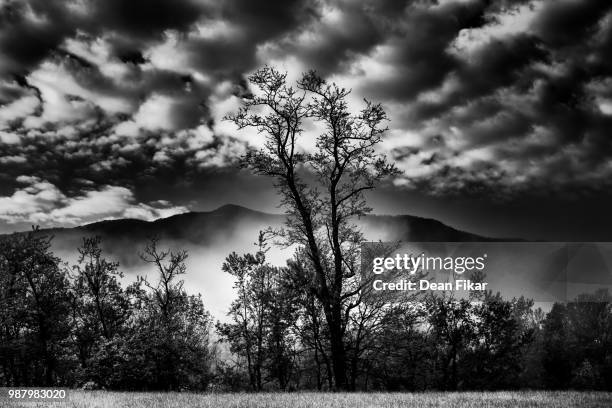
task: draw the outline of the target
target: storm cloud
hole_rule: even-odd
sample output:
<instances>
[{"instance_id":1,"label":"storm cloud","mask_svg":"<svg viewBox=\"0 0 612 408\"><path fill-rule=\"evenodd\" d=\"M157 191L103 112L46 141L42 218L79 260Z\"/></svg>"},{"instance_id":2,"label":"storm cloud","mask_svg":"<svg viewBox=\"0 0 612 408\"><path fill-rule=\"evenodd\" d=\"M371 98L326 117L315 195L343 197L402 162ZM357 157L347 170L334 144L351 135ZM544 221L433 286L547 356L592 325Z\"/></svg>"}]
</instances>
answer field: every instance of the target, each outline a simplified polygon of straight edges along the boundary
<instances>
[{"instance_id":1,"label":"storm cloud","mask_svg":"<svg viewBox=\"0 0 612 408\"><path fill-rule=\"evenodd\" d=\"M434 198L481 198L495 203L532 200L537 196L579 199L607 194L612 184L612 3L604 0L517 1L503 0L412 0L400 1L346 0L291 1L209 0L110 0L22 1L0 0L0 204L0 221L6 223L40 222L51 225L122 216L125 210L144 220L162 216L166 208L182 211L204 207L224 198L209 198L207 191L219 192L224 179L235 182L225 201L233 201L252 186L252 180L235 167L236 159L259 142L255 135L238 131L221 118L238 107L248 73L265 64L273 64L294 76L311 67L353 91L352 99L358 103L363 97L384 103L391 119L389 134L382 147L404 172L389 188L401 195L408 191ZM97 194L119 193L123 200L116 212L67 216L72 205ZM51 219L40 215L55 212L64 216ZM41 200L41 195L56 194L54 201Z\"/></svg>"}]
</instances>

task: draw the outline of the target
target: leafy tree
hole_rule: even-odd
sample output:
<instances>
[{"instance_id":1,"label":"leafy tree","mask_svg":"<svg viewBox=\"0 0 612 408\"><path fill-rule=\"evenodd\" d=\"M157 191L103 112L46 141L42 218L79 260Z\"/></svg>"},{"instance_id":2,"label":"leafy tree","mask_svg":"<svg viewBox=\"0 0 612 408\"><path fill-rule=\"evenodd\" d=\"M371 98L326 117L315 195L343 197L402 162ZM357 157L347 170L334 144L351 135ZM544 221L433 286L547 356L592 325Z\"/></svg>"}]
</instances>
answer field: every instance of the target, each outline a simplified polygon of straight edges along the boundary
<instances>
[{"instance_id":1,"label":"leafy tree","mask_svg":"<svg viewBox=\"0 0 612 408\"><path fill-rule=\"evenodd\" d=\"M121 336L126 329L125 325L131 311L130 300L118 281L124 276L118 269L118 263L108 261L102 256L101 243L101 237L83 238L82 246L78 248L79 257L76 265L73 266L74 273L72 278L71 293L73 337L74 337L83 374L80 382L85 383L89 381L93 381L98 384L104 383L108 377L108 373L101 370L97 360L108 358L103 351L105 347L104 343L110 341L116 336ZM91 361L95 355L97 361Z\"/></svg>"},{"instance_id":2,"label":"leafy tree","mask_svg":"<svg viewBox=\"0 0 612 408\"><path fill-rule=\"evenodd\" d=\"M232 275L236 280L234 287L237 292L237 298L232 303L228 313L233 323L217 324L217 330L222 338L229 343L232 352L245 359L250 387L254 390L262 390L262 383L264 314L265 310L263 306L268 293L263 293L263 288L253 282L257 278L262 284L269 269L265 264L265 255L260 252L255 255L248 254L241 256L232 252L226 259L223 265L223 271ZM253 275L260 275L255 279Z\"/></svg>"},{"instance_id":3,"label":"leafy tree","mask_svg":"<svg viewBox=\"0 0 612 408\"><path fill-rule=\"evenodd\" d=\"M604 289L591 294L582 294L574 301L566 304L556 303L548 314L544 322L543 337L543 352L542 361L548 388L562 389L572 386L580 388L597 389L601 388L612 389L612 310L610 294Z\"/></svg>"},{"instance_id":4,"label":"leafy tree","mask_svg":"<svg viewBox=\"0 0 612 408\"><path fill-rule=\"evenodd\" d=\"M218 323L217 329L222 338L230 344L230 350L245 360L250 386L254 390L262 390L267 377L276 379L280 388L285 389L289 383L292 361L291 347L294 341L290 331L297 317L294 300L289 289L290 283L282 278L285 270L268 265L265 255L267 249L264 234L260 233L258 244L259 249L256 254L247 254L240 256L235 253L230 254L223 265L223 270L236 278L235 287L238 296L232 303L228 314L231 319L231 323Z\"/></svg>"},{"instance_id":5,"label":"leafy tree","mask_svg":"<svg viewBox=\"0 0 612 408\"><path fill-rule=\"evenodd\" d=\"M328 328L335 388L348 389L347 376L345 334L349 314L357 305L354 301L355 290L346 291L346 283L357 274L358 249L364 238L353 224L354 218L367 214L371 210L365 202L364 193L372 189L381 181L398 171L374 150L386 129L384 125L386 115L381 105L366 101L364 109L353 115L349 110L347 100L350 91L327 82L313 71L304 74L295 88L287 85L286 75L270 67L264 67L248 78L257 89L258 93L244 97L244 105L236 114L229 117L239 128L255 128L266 137L265 148L248 152L242 164L259 174L273 177L288 217L287 228L282 235L288 245L297 244L305 251L309 266L314 272L311 284L322 306ZM314 121L324 129L317 137L313 154L299 149L299 140L303 136L305 121ZM310 182L306 173L313 174L314 182Z\"/></svg>"},{"instance_id":6,"label":"leafy tree","mask_svg":"<svg viewBox=\"0 0 612 408\"><path fill-rule=\"evenodd\" d=\"M569 347L573 350L572 355L573 359L572 384L580 388L595 389L612 389L612 297L607 289L601 289L589 294L583 294L578 296L575 301L571 302L567 305L567 311L569 339Z\"/></svg>"},{"instance_id":7,"label":"leafy tree","mask_svg":"<svg viewBox=\"0 0 612 408\"><path fill-rule=\"evenodd\" d=\"M289 277L285 274L286 268L277 268L275 273L272 277L267 318L268 331L265 344L267 357L266 367L270 378L275 380L281 390L287 390L291 383L296 366L295 355L296 338L294 330L298 315L298 306L295 302L296 293Z\"/></svg>"},{"instance_id":8,"label":"leafy tree","mask_svg":"<svg viewBox=\"0 0 612 408\"><path fill-rule=\"evenodd\" d=\"M473 338L462 365L464 387L471 389L505 389L518 387L520 374L524 370L522 355L526 346L533 340L534 328L528 323L533 302L522 298L506 300L498 293L485 292L481 303L472 304L475 322ZM503 377L498 374L504 372Z\"/></svg>"},{"instance_id":9,"label":"leafy tree","mask_svg":"<svg viewBox=\"0 0 612 408\"><path fill-rule=\"evenodd\" d=\"M543 352L543 356L542 360L545 373L547 387L555 389L560 389L568 387L571 380L571 373L572 369L568 346L567 307L565 304L555 303L545 319L543 332L544 336Z\"/></svg>"},{"instance_id":10,"label":"leafy tree","mask_svg":"<svg viewBox=\"0 0 612 408\"><path fill-rule=\"evenodd\" d=\"M26 234L14 234L0 239L0 320L1 332L0 361L3 371L3 382L10 386L44 385L48 386L61 383L70 363L67 356L69 329L68 319L69 313L69 283L65 272L60 266L60 261L50 250L52 238L39 233L36 229Z\"/></svg>"},{"instance_id":11,"label":"leafy tree","mask_svg":"<svg viewBox=\"0 0 612 408\"><path fill-rule=\"evenodd\" d=\"M315 388L319 390L333 388L333 372L329 355L329 337L323 309L312 285L312 274L308 267L308 263L303 252L297 251L293 259L289 260L287 269L288 277L286 281L292 285L293 300L297 307L298 315L294 329L299 342L301 359L301 372L306 373L305 386L309 388Z\"/></svg>"},{"instance_id":12,"label":"leafy tree","mask_svg":"<svg viewBox=\"0 0 612 408\"><path fill-rule=\"evenodd\" d=\"M427 317L424 309L420 303L410 303L406 302L394 306L386 310L380 322L381 331L377 338L376 347L372 348L372 353L368 360L368 374L370 386L374 389L399 391L404 390L416 391L428 389L436 379L433 364L435 357L435 341L424 327Z\"/></svg>"},{"instance_id":13,"label":"leafy tree","mask_svg":"<svg viewBox=\"0 0 612 408\"><path fill-rule=\"evenodd\" d=\"M135 382L136 388L175 390L188 389L205 389L210 381L210 369L211 357L209 345L210 315L205 309L200 295L188 295L183 288L184 282L178 278L186 273L185 261L188 255L186 251L159 250L157 238L150 240L141 256L143 260L155 266L158 276L156 281L150 282L148 278L140 278L139 283L130 289L138 298L139 308L133 319L131 332L127 340L130 366L139 368L134 374L140 375L140 379Z\"/></svg>"},{"instance_id":14,"label":"leafy tree","mask_svg":"<svg viewBox=\"0 0 612 408\"><path fill-rule=\"evenodd\" d=\"M454 390L459 387L460 379L460 362L469 344L473 340L474 334L475 319L472 310L472 303L467 299L456 299L450 296L429 296L427 303L427 315L432 334L432 340L436 345L438 381L441 388Z\"/></svg>"}]
</instances>

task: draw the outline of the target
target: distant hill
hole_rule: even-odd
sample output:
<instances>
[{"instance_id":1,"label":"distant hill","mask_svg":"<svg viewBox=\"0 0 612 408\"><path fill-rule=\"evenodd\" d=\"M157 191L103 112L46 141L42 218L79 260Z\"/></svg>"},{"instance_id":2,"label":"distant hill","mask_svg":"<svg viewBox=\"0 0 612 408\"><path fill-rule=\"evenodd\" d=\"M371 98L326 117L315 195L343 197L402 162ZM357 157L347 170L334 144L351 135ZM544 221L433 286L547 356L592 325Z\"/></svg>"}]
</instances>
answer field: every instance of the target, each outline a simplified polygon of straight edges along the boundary
<instances>
[{"instance_id":1,"label":"distant hill","mask_svg":"<svg viewBox=\"0 0 612 408\"><path fill-rule=\"evenodd\" d=\"M70 228L56 228L42 229L41 232L52 234L58 238L67 238L73 235L97 235L111 239L128 239L133 242L143 240L156 235L162 239L182 240L196 244L206 244L212 239L216 239L215 234L232 231L245 226L257 226L261 229L270 226L274 228L282 226L286 216L279 214L270 214L231 204L227 204L209 212L188 212L152 221L147 221L136 219L125 219L107 220ZM458 230L436 220L409 215L368 215L356 221L364 230L367 239L438 242L451 241L461 242L476 241L494 241L498 240ZM376 236L368 236L368 230L374 232Z\"/></svg>"},{"instance_id":2,"label":"distant hill","mask_svg":"<svg viewBox=\"0 0 612 408\"><path fill-rule=\"evenodd\" d=\"M152 221L133 219L106 220L72 228L52 228L41 231L52 234L59 238L75 235L97 235L111 239L128 239L133 242L144 240L152 236L157 236L163 239L181 240L196 244L206 244L212 239L217 239L216 234L229 232L245 226L257 226L261 229L269 226L274 227L281 227L286 217L281 214L270 214L231 204L229 204L208 212L188 212ZM476 241L495 241L495 240L455 229L436 220L409 215L369 215L357 220L357 224L364 230L367 239L438 242L451 241L461 242ZM369 236L369 232L377 236Z\"/></svg>"},{"instance_id":3,"label":"distant hill","mask_svg":"<svg viewBox=\"0 0 612 408\"><path fill-rule=\"evenodd\" d=\"M256 240L258 231L270 227L277 228L283 225L286 216L279 214L270 214L230 204L208 212L189 212L149 222L135 219L123 219L102 221L72 228L53 228L40 231L54 236L54 246L56 250L70 252L76 250L84 236L98 235L102 237L105 250L115 255L124 263L130 264L136 261L137 253L133 248L142 248L149 237L158 236L161 241L191 248L219 247L219 243L224 243L223 248L240 252L253 250L250 244ZM368 240L445 242L494 241L492 239L455 229L436 220L407 215L368 215L357 221ZM126 251L127 247L133 250Z\"/></svg>"},{"instance_id":4,"label":"distant hill","mask_svg":"<svg viewBox=\"0 0 612 408\"><path fill-rule=\"evenodd\" d=\"M280 226L285 218L281 215L274 215L256 211L236 205L226 205L209 212L188 212L152 221L146 221L135 219L123 219L102 221L72 228L56 228L42 230L59 238L71 236L75 234L80 236L89 235L100 235L103 239L118 240L128 240L132 242L144 241L153 236L157 236L162 240L179 240L194 244L201 244L206 245L222 236L233 232L240 228L245 228L255 226L262 228L269 226Z\"/></svg>"},{"instance_id":5,"label":"distant hill","mask_svg":"<svg viewBox=\"0 0 612 408\"><path fill-rule=\"evenodd\" d=\"M77 248L81 245L83 237L98 235L102 237L102 245L105 257L119 262L127 282L132 282L136 275L148 274L155 271L154 267L143 263L139 256L149 238L155 236L160 238L160 248L185 249L189 254L185 284L190 293L202 293L210 310L218 317L224 316L233 296L233 279L229 274L222 272L222 263L231 252L243 253L256 251L255 244L259 231L270 227L277 228L283 225L286 216L279 214L270 214L235 205L226 205L212 211L185 213L150 222L134 219L123 219L103 221L72 228L43 229L40 233L53 235L53 252L69 265L75 264L77 256ZM488 238L455 229L436 220L406 215L391 216L385 215L370 215L357 220L367 240L398 241L459 242L494 241ZM272 246L267 255L270 262L277 265L284 265L294 250Z\"/></svg>"}]
</instances>

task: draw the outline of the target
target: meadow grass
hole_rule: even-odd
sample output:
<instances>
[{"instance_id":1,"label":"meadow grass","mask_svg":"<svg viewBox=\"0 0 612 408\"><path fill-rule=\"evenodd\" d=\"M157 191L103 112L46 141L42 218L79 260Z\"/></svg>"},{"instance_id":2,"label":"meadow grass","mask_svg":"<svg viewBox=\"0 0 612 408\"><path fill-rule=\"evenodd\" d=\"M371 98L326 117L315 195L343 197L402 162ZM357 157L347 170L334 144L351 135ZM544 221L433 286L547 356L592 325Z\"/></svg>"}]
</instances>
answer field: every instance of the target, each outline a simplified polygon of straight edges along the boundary
<instances>
[{"instance_id":1,"label":"meadow grass","mask_svg":"<svg viewBox=\"0 0 612 408\"><path fill-rule=\"evenodd\" d=\"M45 407L80 408L246 408L384 408L415 407L419 408L446 407L469 408L474 407L507 408L538 407L564 408L571 407L612 407L612 393L596 392L560 392L538 391L502 392L440 392L418 393L314 393L310 392L292 393L209 393L205 394L189 393L138 393L93 391L71 391L68 401L52 403L25 402L20 404L0 400L0 407Z\"/></svg>"}]
</instances>

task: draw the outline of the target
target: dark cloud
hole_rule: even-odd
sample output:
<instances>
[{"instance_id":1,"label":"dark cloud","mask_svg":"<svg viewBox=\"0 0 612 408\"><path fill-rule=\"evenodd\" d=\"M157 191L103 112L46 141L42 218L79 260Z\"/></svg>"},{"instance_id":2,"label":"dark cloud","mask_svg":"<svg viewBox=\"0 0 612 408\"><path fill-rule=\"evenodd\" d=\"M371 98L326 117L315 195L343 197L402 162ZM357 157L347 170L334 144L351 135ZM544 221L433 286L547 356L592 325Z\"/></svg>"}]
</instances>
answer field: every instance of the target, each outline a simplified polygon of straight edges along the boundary
<instances>
[{"instance_id":1,"label":"dark cloud","mask_svg":"<svg viewBox=\"0 0 612 408\"><path fill-rule=\"evenodd\" d=\"M122 195L117 185L130 189L132 211L140 198L147 202L172 197L191 197L190 189L205 194L204 184L223 196L223 183L210 182L215 176L237 183L237 191L244 187L244 180L231 165L246 148L245 135L237 134L219 119L237 106L237 97L251 92L243 78L256 67L270 62L290 69L313 68L354 88L355 99L365 97L383 102L390 112L392 136L386 147L406 176L397 180L395 191L415 191L430 197L480 198L493 202L525 202L543 196L597 197L610 188L612 145L609 133L612 123L612 3L608 1L466 0L330 0L252 1L146 0L22 1L0 0L0 199L29 188L16 178L24 175L40 194L58 188L64 204L88 197L83 191ZM146 207L137 207L147 215L156 212Z\"/></svg>"},{"instance_id":2,"label":"dark cloud","mask_svg":"<svg viewBox=\"0 0 612 408\"><path fill-rule=\"evenodd\" d=\"M133 0L129 1L113 0L58 1L32 0L25 2L9 0L0 7L0 48L4 61L0 68L0 73L15 73L22 74L33 67L61 44L63 40L80 32L84 32L97 36L112 33L118 45L129 43L142 45L147 42L161 39L165 30L171 29L185 31L208 10L193 0L179 0L170 2L163 0Z\"/></svg>"},{"instance_id":3,"label":"dark cloud","mask_svg":"<svg viewBox=\"0 0 612 408\"><path fill-rule=\"evenodd\" d=\"M371 81L363 86L365 92L379 97L408 102L421 92L438 87L450 73L460 68L460 63L457 57L449 52L449 48L461 30L484 25L486 8L483 2L475 1L466 3L460 2L443 5L432 5L424 6L424 2L414 2L395 19L385 43L389 50L383 57L386 64L393 69L393 73Z\"/></svg>"},{"instance_id":4,"label":"dark cloud","mask_svg":"<svg viewBox=\"0 0 612 408\"><path fill-rule=\"evenodd\" d=\"M184 43L191 63L196 67L219 78L229 78L236 80L257 64L256 52L259 46L270 40L281 37L291 31L296 31L311 21L316 15L316 6L305 0L275 1L265 1L231 0L220 4L216 18L207 19L203 20L203 26L219 24L218 31L209 37L195 37Z\"/></svg>"},{"instance_id":5,"label":"dark cloud","mask_svg":"<svg viewBox=\"0 0 612 408\"><path fill-rule=\"evenodd\" d=\"M389 23L384 17L375 13L370 4L364 3L343 1L338 4L325 2L320 10L316 10L317 18L306 18L304 23L297 27L289 34L275 44L271 54L278 58L294 55L304 66L315 67L321 74L326 75L350 68L350 63L355 57L366 53L374 46L381 43L385 38L385 31Z\"/></svg>"},{"instance_id":6,"label":"dark cloud","mask_svg":"<svg viewBox=\"0 0 612 408\"><path fill-rule=\"evenodd\" d=\"M299 29L301 25L307 23L309 19L315 16L315 8L314 3L302 0L275 0L269 1L231 0L223 3L221 16L226 19L234 23L243 30L254 36L251 41L255 42L265 39L269 39L289 31Z\"/></svg>"},{"instance_id":7,"label":"dark cloud","mask_svg":"<svg viewBox=\"0 0 612 408\"><path fill-rule=\"evenodd\" d=\"M132 0L128 1L118 0L90 0L89 18L89 22L99 25L100 30L115 30L129 37L135 37L148 40L160 38L164 30L170 29L185 30L199 19L207 10L195 0L175 0L171 1L161 0Z\"/></svg>"},{"instance_id":8,"label":"dark cloud","mask_svg":"<svg viewBox=\"0 0 612 408\"><path fill-rule=\"evenodd\" d=\"M69 18L58 5L59 2L47 2L47 6L43 6L38 2L28 2L8 1L0 5L0 76L11 75L23 75L36 66L47 54L51 50L55 49L65 37L71 35L74 31L73 25L69 22Z\"/></svg>"},{"instance_id":9,"label":"dark cloud","mask_svg":"<svg viewBox=\"0 0 612 408\"><path fill-rule=\"evenodd\" d=\"M581 47L585 45L583 41L589 41L596 32L602 19L610 11L611 6L609 1L601 0L593 0L591 1L567 1L547 2L535 20L533 29L544 42L552 47Z\"/></svg>"},{"instance_id":10,"label":"dark cloud","mask_svg":"<svg viewBox=\"0 0 612 408\"><path fill-rule=\"evenodd\" d=\"M394 90L380 94L392 100L408 95L408 108L402 113L404 125L420 132L427 138L441 135L449 142L445 148L421 148L418 155L423 170L408 181L416 188L441 194L493 197L510 200L517 195L524 198L536 192L561 196L592 194L601 194L609 188L611 141L605 135L612 119L609 107L609 58L604 53L610 36L612 7L609 2L533 2L532 8L515 8L514 20L502 9L500 14L491 14L491 7L485 11L487 23L452 37L452 45L437 54L453 60L439 71L439 80L410 92ZM436 160L430 160L431 152L436 150ZM513 29L512 24L525 26L520 30Z\"/></svg>"}]
</instances>

